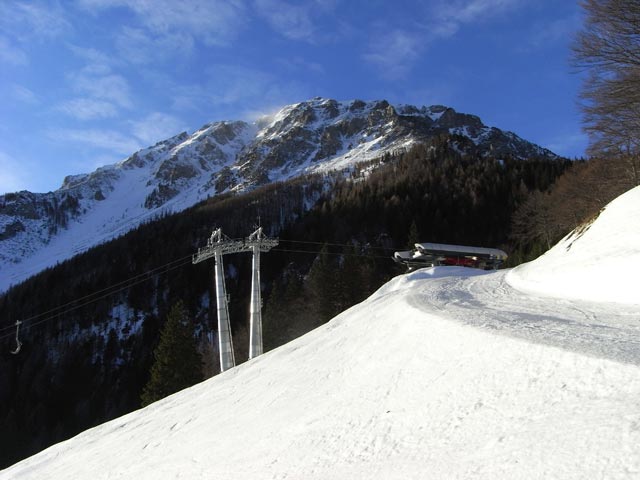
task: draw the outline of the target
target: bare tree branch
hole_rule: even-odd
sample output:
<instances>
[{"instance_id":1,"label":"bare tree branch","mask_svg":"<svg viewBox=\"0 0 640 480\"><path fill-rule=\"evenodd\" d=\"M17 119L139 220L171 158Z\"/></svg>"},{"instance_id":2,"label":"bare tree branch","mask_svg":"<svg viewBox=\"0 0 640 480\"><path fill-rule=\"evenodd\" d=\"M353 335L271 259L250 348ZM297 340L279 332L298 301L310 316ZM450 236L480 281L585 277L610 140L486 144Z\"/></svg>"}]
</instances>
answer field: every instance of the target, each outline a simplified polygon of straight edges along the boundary
<instances>
[{"instance_id":1,"label":"bare tree branch","mask_svg":"<svg viewBox=\"0 0 640 480\"><path fill-rule=\"evenodd\" d=\"M584 29L578 33L573 46L573 66L589 72L580 97L584 114L585 131L590 135L590 153L597 155L638 155L640 151L640 0L584 0L581 4L587 14Z\"/></svg>"}]
</instances>

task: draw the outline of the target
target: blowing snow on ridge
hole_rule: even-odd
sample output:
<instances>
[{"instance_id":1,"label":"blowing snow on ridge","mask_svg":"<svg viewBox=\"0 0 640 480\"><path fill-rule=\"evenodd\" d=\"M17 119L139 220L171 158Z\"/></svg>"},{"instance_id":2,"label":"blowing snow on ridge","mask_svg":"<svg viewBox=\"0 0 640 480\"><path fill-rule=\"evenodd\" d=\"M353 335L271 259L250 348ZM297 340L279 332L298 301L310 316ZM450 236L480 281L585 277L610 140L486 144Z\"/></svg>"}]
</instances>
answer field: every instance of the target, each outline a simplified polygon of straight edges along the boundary
<instances>
[{"instance_id":1,"label":"blowing snow on ridge","mask_svg":"<svg viewBox=\"0 0 640 480\"><path fill-rule=\"evenodd\" d=\"M445 106L417 107L406 105L394 106L385 101L340 101L316 98L285 107L273 116L264 117L251 124L240 121L215 122L204 126L193 134L182 133L135 153L118 164L100 168L93 173L66 177L61 188L49 193L18 192L0 195L0 292L55 264L120 235L161 214L181 211L208 197L225 192L238 192L260 185L311 173L352 168L355 164L403 149L441 134L455 134L467 139L466 147L482 155L555 158L553 153L520 138L515 134L484 125L478 117L457 112Z\"/></svg>"},{"instance_id":2,"label":"blowing snow on ridge","mask_svg":"<svg viewBox=\"0 0 640 480\"><path fill-rule=\"evenodd\" d=\"M640 222L627 221L638 215L639 186L611 203L587 231L578 230L541 259L511 271L486 272L458 267L435 267L395 278L368 299L303 337L205 382L59 444L0 473L0 479L170 478L305 479L435 478L522 479L547 478L629 478L640 474L640 301L637 296L620 297L617 289L629 274L638 274ZM576 298L573 278L600 291L599 302ZM538 287L541 269L564 277L554 286L552 297ZM587 251L596 252L587 262L573 261ZM605 229L611 240L602 242ZM617 262L622 255L629 265Z\"/></svg>"}]
</instances>

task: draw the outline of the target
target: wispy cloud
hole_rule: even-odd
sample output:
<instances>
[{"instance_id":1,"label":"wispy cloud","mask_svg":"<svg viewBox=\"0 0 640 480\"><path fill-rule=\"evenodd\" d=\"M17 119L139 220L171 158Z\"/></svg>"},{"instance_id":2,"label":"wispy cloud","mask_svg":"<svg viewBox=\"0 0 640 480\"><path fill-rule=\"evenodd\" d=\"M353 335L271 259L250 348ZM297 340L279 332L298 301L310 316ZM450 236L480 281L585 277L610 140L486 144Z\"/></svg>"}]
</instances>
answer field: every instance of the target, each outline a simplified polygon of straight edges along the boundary
<instances>
[{"instance_id":1,"label":"wispy cloud","mask_svg":"<svg viewBox=\"0 0 640 480\"><path fill-rule=\"evenodd\" d=\"M95 48L84 47L68 43L67 48L79 58L85 61L87 65L85 71L97 74L101 73L105 74L111 72L113 66L121 63L113 55L109 55Z\"/></svg>"},{"instance_id":2,"label":"wispy cloud","mask_svg":"<svg viewBox=\"0 0 640 480\"><path fill-rule=\"evenodd\" d=\"M131 122L132 130L133 134L146 145L150 145L170 137L187 130L187 128L182 121L177 117L160 112L154 112L142 119Z\"/></svg>"},{"instance_id":3,"label":"wispy cloud","mask_svg":"<svg viewBox=\"0 0 640 480\"><path fill-rule=\"evenodd\" d=\"M206 70L206 77L201 85L177 86L173 89L173 107L180 109L195 109L228 106L240 103L244 103L270 96L279 88L275 77L269 73L256 69L235 65L217 65Z\"/></svg>"},{"instance_id":4,"label":"wispy cloud","mask_svg":"<svg viewBox=\"0 0 640 480\"><path fill-rule=\"evenodd\" d=\"M28 105L36 105L40 102L36 94L31 90L21 85L15 84L11 86L11 94L12 98L18 101L23 104Z\"/></svg>"},{"instance_id":5,"label":"wispy cloud","mask_svg":"<svg viewBox=\"0 0 640 480\"><path fill-rule=\"evenodd\" d=\"M81 120L89 120L105 118L109 118L117 116L118 110L114 104L101 100L90 98L77 98L62 103L62 104L57 107L58 110L66 114Z\"/></svg>"},{"instance_id":6,"label":"wispy cloud","mask_svg":"<svg viewBox=\"0 0 640 480\"><path fill-rule=\"evenodd\" d=\"M258 69L236 65L218 65L207 69L202 84L183 85L175 86L171 89L172 108L181 111L197 111L205 114L207 118L228 119L232 120L253 118L251 112L269 109L291 103L318 93L301 83L294 80L288 81L276 76L271 72L266 72Z\"/></svg>"},{"instance_id":7,"label":"wispy cloud","mask_svg":"<svg viewBox=\"0 0 640 480\"><path fill-rule=\"evenodd\" d=\"M61 102L54 109L83 121L116 117L121 109L130 109L133 105L132 95L129 83L125 77L113 72L113 66L121 66L121 61L98 50L69 44L68 49L79 58L87 62L83 68L67 74L68 84L73 91L73 97Z\"/></svg>"},{"instance_id":8,"label":"wispy cloud","mask_svg":"<svg viewBox=\"0 0 640 480\"><path fill-rule=\"evenodd\" d=\"M288 70L293 72L298 71L305 71L320 75L325 74L325 70L322 64L308 60L304 58L299 56L287 58L280 58L276 60L276 61Z\"/></svg>"},{"instance_id":9,"label":"wispy cloud","mask_svg":"<svg viewBox=\"0 0 640 480\"><path fill-rule=\"evenodd\" d=\"M0 63L16 66L26 65L29 63L29 59L25 51L5 37L0 36Z\"/></svg>"},{"instance_id":10,"label":"wispy cloud","mask_svg":"<svg viewBox=\"0 0 640 480\"><path fill-rule=\"evenodd\" d=\"M209 97L213 105L228 106L237 105L245 105L249 103L259 104L270 103L283 103L284 98L290 100L293 95L294 99L299 88L294 82L287 82L275 77L272 73L249 67L234 65L219 65L208 71L209 78L207 86L211 93Z\"/></svg>"},{"instance_id":11,"label":"wispy cloud","mask_svg":"<svg viewBox=\"0 0 640 480\"><path fill-rule=\"evenodd\" d=\"M156 0L152 2L147 0L79 0L79 5L92 12L97 13L105 9L120 7L128 8L136 14L141 28L145 28L157 35L190 35L209 45L220 45L229 43L244 25L247 17L244 0L183 0L179 1L169 0Z\"/></svg>"},{"instance_id":12,"label":"wispy cloud","mask_svg":"<svg viewBox=\"0 0 640 480\"><path fill-rule=\"evenodd\" d=\"M419 8L420 12L413 21L407 23L404 17L402 26L390 27L387 21L377 23L373 28L374 32L362 57L367 62L378 68L382 77L391 80L403 78L408 74L427 49L439 40L454 36L465 26L488 20L511 11L516 8L525 4L528 0L435 0Z\"/></svg>"},{"instance_id":13,"label":"wispy cloud","mask_svg":"<svg viewBox=\"0 0 640 480\"><path fill-rule=\"evenodd\" d=\"M29 64L29 57L28 53L30 44L36 42L47 41L71 30L71 24L66 18L64 12L60 6L52 2L42 2L36 1L28 2L13 0L1 0L0 5L0 50L0 62L11 66L23 66Z\"/></svg>"},{"instance_id":14,"label":"wispy cloud","mask_svg":"<svg viewBox=\"0 0 640 480\"><path fill-rule=\"evenodd\" d=\"M316 24L324 16L332 16L339 2L338 0L318 0L303 2L290 2L283 0L254 0L255 10L259 16L266 20L270 27L279 34L289 39L305 41L311 43L317 43L335 39L339 31L328 31L326 22L321 28ZM333 19L330 25L337 23Z\"/></svg>"},{"instance_id":15,"label":"wispy cloud","mask_svg":"<svg viewBox=\"0 0 640 480\"><path fill-rule=\"evenodd\" d=\"M414 62L419 56L424 46L424 34L397 29L388 33L377 35L369 46L369 51L362 56L368 62L379 68L382 75L386 78L391 79L395 79L403 77L411 70Z\"/></svg>"},{"instance_id":16,"label":"wispy cloud","mask_svg":"<svg viewBox=\"0 0 640 480\"><path fill-rule=\"evenodd\" d=\"M516 8L525 4L527 0L439 0L433 4L430 14L431 18L430 25L431 33L436 36L443 37L447 37L456 34L463 25L478 22L500 15L504 14Z\"/></svg>"},{"instance_id":17,"label":"wispy cloud","mask_svg":"<svg viewBox=\"0 0 640 480\"><path fill-rule=\"evenodd\" d=\"M136 64L150 64L165 60L179 55L182 56L189 55L194 50L194 40L192 36L181 32L171 33L167 33L160 35L138 28L125 27L117 34L116 43L117 49L121 56L130 62Z\"/></svg>"},{"instance_id":18,"label":"wispy cloud","mask_svg":"<svg viewBox=\"0 0 640 480\"><path fill-rule=\"evenodd\" d=\"M140 142L133 138L122 134L113 130L87 129L52 129L47 132L49 138L54 141L59 142L79 144L85 144L91 147L105 150L122 155L128 155L135 151L139 150L142 146Z\"/></svg>"},{"instance_id":19,"label":"wispy cloud","mask_svg":"<svg viewBox=\"0 0 640 480\"><path fill-rule=\"evenodd\" d=\"M66 18L63 9L54 2L29 2L10 0L3 0L0 4L0 26L3 32L20 41L26 41L38 37L48 38L57 36L71 29L71 24Z\"/></svg>"},{"instance_id":20,"label":"wispy cloud","mask_svg":"<svg viewBox=\"0 0 640 480\"><path fill-rule=\"evenodd\" d=\"M76 90L82 93L88 94L93 99L110 102L122 108L128 108L132 106L132 102L129 85L125 78L117 74L97 75L84 71L70 76Z\"/></svg>"},{"instance_id":21,"label":"wispy cloud","mask_svg":"<svg viewBox=\"0 0 640 480\"><path fill-rule=\"evenodd\" d=\"M264 17L272 28L286 37L296 40L311 40L314 35L314 27L310 15L310 10L308 5L293 5L281 0L256 0L255 5L259 14Z\"/></svg>"},{"instance_id":22,"label":"wispy cloud","mask_svg":"<svg viewBox=\"0 0 640 480\"><path fill-rule=\"evenodd\" d=\"M170 87L171 108L174 110L185 111L193 111L201 109L204 106L209 104L208 100L209 92L201 85L179 85Z\"/></svg>"}]
</instances>

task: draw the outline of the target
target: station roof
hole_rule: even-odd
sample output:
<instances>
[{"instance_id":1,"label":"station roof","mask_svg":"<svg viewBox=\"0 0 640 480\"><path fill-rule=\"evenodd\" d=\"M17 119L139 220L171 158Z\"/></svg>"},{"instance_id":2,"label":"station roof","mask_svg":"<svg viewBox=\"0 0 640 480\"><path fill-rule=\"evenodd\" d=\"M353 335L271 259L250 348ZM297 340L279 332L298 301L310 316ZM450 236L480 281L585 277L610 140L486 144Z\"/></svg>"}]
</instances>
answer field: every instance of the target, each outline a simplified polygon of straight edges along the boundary
<instances>
[{"instance_id":1,"label":"station roof","mask_svg":"<svg viewBox=\"0 0 640 480\"><path fill-rule=\"evenodd\" d=\"M420 253L427 254L443 255L462 256L475 256L485 258L490 258L502 260L506 260L508 256L505 252L500 249L468 246L433 243L416 243L415 246Z\"/></svg>"}]
</instances>

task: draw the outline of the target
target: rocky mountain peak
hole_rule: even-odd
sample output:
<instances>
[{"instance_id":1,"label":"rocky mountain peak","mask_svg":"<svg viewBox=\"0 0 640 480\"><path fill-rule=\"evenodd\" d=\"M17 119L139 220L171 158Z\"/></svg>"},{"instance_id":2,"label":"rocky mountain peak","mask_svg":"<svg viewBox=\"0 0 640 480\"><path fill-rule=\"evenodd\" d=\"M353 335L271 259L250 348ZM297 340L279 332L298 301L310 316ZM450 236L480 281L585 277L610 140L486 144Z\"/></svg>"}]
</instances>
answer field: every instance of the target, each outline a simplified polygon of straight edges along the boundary
<instances>
[{"instance_id":1,"label":"rocky mountain peak","mask_svg":"<svg viewBox=\"0 0 640 480\"><path fill-rule=\"evenodd\" d=\"M286 106L273 115L263 117L252 123L241 121L218 121L204 125L192 134L184 132L136 152L118 164L102 167L89 174L66 176L59 190L46 194L23 193L0 196L0 286L0 291L47 266L47 260L29 264L29 260L36 252L40 258L48 258L51 264L119 235L162 212L180 211L207 197L229 191L239 192L261 184L309 173L351 168L359 162L370 160L444 134L452 134L466 139L460 145L478 155L506 155L523 158L532 156L555 157L553 153L522 139L515 134L484 125L478 116L458 112L444 105L420 106L391 104L385 100L365 101L361 100L341 101L316 96L310 100ZM47 255L42 252L51 247L53 238L69 247Z\"/></svg>"}]
</instances>

